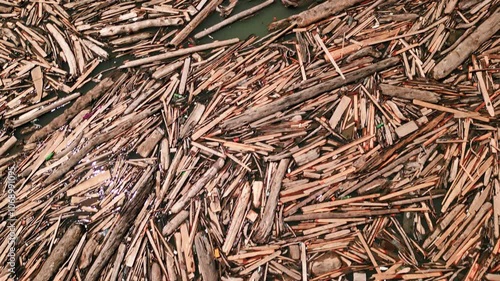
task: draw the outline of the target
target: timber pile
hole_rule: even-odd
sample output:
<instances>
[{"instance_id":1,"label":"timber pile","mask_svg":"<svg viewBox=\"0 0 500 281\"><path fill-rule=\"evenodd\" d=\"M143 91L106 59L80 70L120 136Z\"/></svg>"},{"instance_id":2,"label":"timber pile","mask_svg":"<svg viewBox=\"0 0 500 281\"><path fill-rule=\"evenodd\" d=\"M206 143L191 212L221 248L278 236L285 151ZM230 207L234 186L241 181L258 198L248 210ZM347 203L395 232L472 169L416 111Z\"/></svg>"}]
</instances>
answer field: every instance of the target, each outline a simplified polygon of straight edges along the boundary
<instances>
[{"instance_id":1,"label":"timber pile","mask_svg":"<svg viewBox=\"0 0 500 281\"><path fill-rule=\"evenodd\" d=\"M170 3L166 1L83 1L61 3L54 1L2 2L2 92L0 117L7 127L0 134L0 171L5 179L9 168L16 165L16 275L22 280L330 280L344 277L348 280L500 280L500 228L499 123L500 93L499 86L500 12L497 1L342 1L342 9L338 9L339 0L329 0L305 12L270 25L274 31L264 38L238 39L181 47L193 30L221 2L211 1ZM0 202L1 230L0 257L2 264L0 280L8 280L8 200L6 186ZM90 74L99 62L96 46L115 56L129 55L126 61L104 75ZM73 100L61 115L39 129L29 121ZM73 93L89 79L98 83L86 94ZM84 57L75 56L76 67L71 68L69 51L78 53L77 44ZM35 132L22 141L14 136L27 129ZM47 94L48 89L57 93L57 98Z\"/></svg>"}]
</instances>

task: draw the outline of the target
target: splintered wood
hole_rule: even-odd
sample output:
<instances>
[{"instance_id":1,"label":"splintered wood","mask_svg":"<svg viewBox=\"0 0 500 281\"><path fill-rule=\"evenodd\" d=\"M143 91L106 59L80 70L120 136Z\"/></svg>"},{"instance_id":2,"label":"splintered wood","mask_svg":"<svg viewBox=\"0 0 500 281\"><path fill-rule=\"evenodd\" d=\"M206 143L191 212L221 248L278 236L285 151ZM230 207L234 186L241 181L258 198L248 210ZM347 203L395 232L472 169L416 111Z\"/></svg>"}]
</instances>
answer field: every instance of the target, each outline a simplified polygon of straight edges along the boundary
<instances>
[{"instance_id":1,"label":"splintered wood","mask_svg":"<svg viewBox=\"0 0 500 281\"><path fill-rule=\"evenodd\" d=\"M16 278L23 280L185 280L500 280L500 226L499 123L500 15L498 1L456 0L430 1L327 0L291 17L270 23L271 34L260 39L253 37L200 43L195 40L277 3L262 1L203 31L198 28L214 10L228 15L237 4L236 0L223 7L220 0L182 1L147 0L129 1L67 1L0 1L0 125L0 177L3 183L0 201L0 281ZM48 120L46 115L54 111L59 115Z\"/></svg>"}]
</instances>

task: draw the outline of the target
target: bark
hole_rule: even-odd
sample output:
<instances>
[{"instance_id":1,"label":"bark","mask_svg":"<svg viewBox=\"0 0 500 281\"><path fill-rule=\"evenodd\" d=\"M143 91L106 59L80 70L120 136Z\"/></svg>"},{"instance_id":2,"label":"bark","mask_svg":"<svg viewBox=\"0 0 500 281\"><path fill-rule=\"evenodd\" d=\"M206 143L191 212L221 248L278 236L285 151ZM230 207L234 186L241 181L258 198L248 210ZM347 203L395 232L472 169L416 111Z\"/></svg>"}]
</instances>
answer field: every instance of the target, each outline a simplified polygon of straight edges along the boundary
<instances>
[{"instance_id":1,"label":"bark","mask_svg":"<svg viewBox=\"0 0 500 281\"><path fill-rule=\"evenodd\" d=\"M113 75L104 79L98 84L88 92L84 95L78 98L73 105L66 110L63 114L55 118L48 124L44 127L36 132L28 139L28 143L32 143L43 138L67 123L84 109L95 100L101 96L109 89L115 84L118 77Z\"/></svg>"},{"instance_id":2,"label":"bark","mask_svg":"<svg viewBox=\"0 0 500 281\"><path fill-rule=\"evenodd\" d=\"M462 42L433 68L432 75L434 79L441 79L447 76L460 65L487 40L497 33L500 28L500 8L497 8L482 24L478 26L476 30L467 38Z\"/></svg>"},{"instance_id":3,"label":"bark","mask_svg":"<svg viewBox=\"0 0 500 281\"><path fill-rule=\"evenodd\" d=\"M191 32L219 5L224 1L222 0L211 0L204 8L204 9L198 12L198 13L192 21L187 24L183 30L176 34L176 36L171 40L170 44L174 46L177 46L184 41Z\"/></svg>"},{"instance_id":4,"label":"bark","mask_svg":"<svg viewBox=\"0 0 500 281\"><path fill-rule=\"evenodd\" d=\"M85 231L83 225L73 224L65 233L43 265L36 277L32 280L37 281L46 281L53 280L52 277L57 273L59 269L70 255L79 242Z\"/></svg>"},{"instance_id":5,"label":"bark","mask_svg":"<svg viewBox=\"0 0 500 281\"><path fill-rule=\"evenodd\" d=\"M272 180L270 188L270 193L265 206L264 211L262 215L262 220L258 224L256 228L255 234L253 238L255 242L263 242L266 240L272 229L273 224L279 197L279 193L281 189L282 180L286 173L288 166L290 162L290 159L282 159L280 162Z\"/></svg>"},{"instance_id":6,"label":"bark","mask_svg":"<svg viewBox=\"0 0 500 281\"><path fill-rule=\"evenodd\" d=\"M125 236L133 224L135 219L144 205L146 200L149 195L152 186L149 182L154 171L151 167L137 182L134 188L138 192L135 196L123 210L123 212L106 239L99 254L90 268L84 280L87 281L95 281L99 279L101 271L106 267L108 262L109 262Z\"/></svg>"},{"instance_id":7,"label":"bark","mask_svg":"<svg viewBox=\"0 0 500 281\"><path fill-rule=\"evenodd\" d=\"M196 234L195 240L195 244L198 261L199 270L202 276L204 281L216 281L220 280L215 265L214 250L208 239L207 239L202 232Z\"/></svg>"},{"instance_id":8,"label":"bark","mask_svg":"<svg viewBox=\"0 0 500 281\"><path fill-rule=\"evenodd\" d=\"M316 97L325 92L330 91L343 86L370 75L376 72L390 67L395 65L399 62L399 58L393 57L395 58L389 58L379 62L351 72L345 75L345 80L341 77L337 77L328 81L292 94L265 105L253 108L247 110L239 116L223 122L221 127L227 130L236 128L278 112L312 98Z\"/></svg>"},{"instance_id":9,"label":"bark","mask_svg":"<svg viewBox=\"0 0 500 281\"><path fill-rule=\"evenodd\" d=\"M405 99L410 100L417 99L433 103L438 103L440 99L440 95L430 91L415 89L403 87L395 86L387 84L380 84L379 87L383 95Z\"/></svg>"},{"instance_id":10,"label":"bark","mask_svg":"<svg viewBox=\"0 0 500 281\"><path fill-rule=\"evenodd\" d=\"M357 4L363 2L363 0L330 0L298 14L294 15L282 20L269 24L269 30L275 30L279 29L284 28L291 25L296 25L299 27L305 27L328 17L334 14Z\"/></svg>"},{"instance_id":11,"label":"bark","mask_svg":"<svg viewBox=\"0 0 500 281\"><path fill-rule=\"evenodd\" d=\"M158 18L154 19L150 19L142 21L126 24L115 26L109 26L105 27L99 32L100 36L106 37L115 35L120 34L128 34L136 32L145 29L155 27L182 25L183 24L183 20L179 18Z\"/></svg>"}]
</instances>

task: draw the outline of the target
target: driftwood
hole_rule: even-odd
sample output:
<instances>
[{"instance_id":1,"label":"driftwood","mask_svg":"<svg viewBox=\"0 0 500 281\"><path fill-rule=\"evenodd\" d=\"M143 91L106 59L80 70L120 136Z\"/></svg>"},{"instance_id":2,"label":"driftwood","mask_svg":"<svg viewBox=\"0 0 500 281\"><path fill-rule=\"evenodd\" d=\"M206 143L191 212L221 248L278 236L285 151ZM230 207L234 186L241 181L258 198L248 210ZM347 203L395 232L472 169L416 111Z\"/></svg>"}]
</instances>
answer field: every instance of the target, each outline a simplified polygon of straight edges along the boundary
<instances>
[{"instance_id":1,"label":"driftwood","mask_svg":"<svg viewBox=\"0 0 500 281\"><path fill-rule=\"evenodd\" d=\"M72 224L64 234L50 255L44 263L39 272L33 280L36 281L46 281L53 280L53 276L59 271L59 269L71 254L76 246L79 242L85 231L84 227L82 225Z\"/></svg>"},{"instance_id":2,"label":"driftwood","mask_svg":"<svg viewBox=\"0 0 500 281\"><path fill-rule=\"evenodd\" d=\"M370 65L345 75L345 79L338 77L331 80L302 91L295 93L260 107L249 109L237 117L223 122L222 127L226 129L232 129L238 126L244 125L287 108L296 104L315 97L323 93L340 87L372 74L378 71L394 66L400 60L397 58L388 58L376 64Z\"/></svg>"},{"instance_id":3,"label":"driftwood","mask_svg":"<svg viewBox=\"0 0 500 281\"><path fill-rule=\"evenodd\" d=\"M217 272L215 265L214 250L211 244L207 238L202 232L197 232L195 239L195 247L197 252L198 262L198 267L201 274L204 280L209 281L216 281L220 280L219 275Z\"/></svg>"},{"instance_id":4,"label":"driftwood","mask_svg":"<svg viewBox=\"0 0 500 281\"><path fill-rule=\"evenodd\" d=\"M179 18L158 18L154 19L150 19L133 23L115 26L109 26L105 27L99 32L100 36L111 36L121 34L127 34L134 33L140 30L155 27L174 26L183 24L183 20Z\"/></svg>"},{"instance_id":5,"label":"driftwood","mask_svg":"<svg viewBox=\"0 0 500 281\"><path fill-rule=\"evenodd\" d=\"M189 216L189 212L184 210L179 212L179 213L169 220L169 221L164 227L162 231L163 236L168 236L174 232Z\"/></svg>"},{"instance_id":6,"label":"driftwood","mask_svg":"<svg viewBox=\"0 0 500 281\"><path fill-rule=\"evenodd\" d=\"M218 158L215 162L203 175L190 189L187 193L180 198L172 207L170 211L173 213L177 213L181 211L190 200L199 193L204 186L208 183L223 166L225 162L223 158Z\"/></svg>"},{"instance_id":7,"label":"driftwood","mask_svg":"<svg viewBox=\"0 0 500 281\"><path fill-rule=\"evenodd\" d=\"M223 2L223 0L210 0L210 2L202 9L204 10L199 11L197 15L190 21L186 27L178 33L176 35L170 42L171 45L176 46L177 46L182 43L197 26L212 12L216 9L215 8Z\"/></svg>"},{"instance_id":8,"label":"driftwood","mask_svg":"<svg viewBox=\"0 0 500 281\"><path fill-rule=\"evenodd\" d=\"M151 168L147 171L146 171L138 181L134 189L137 190L137 194L131 200L124 208L122 213L112 231L108 234L99 254L96 258L85 277L84 281L94 281L99 279L101 272L110 260L119 246L123 238L129 230L142 207L143 207L151 189L150 179L155 169Z\"/></svg>"},{"instance_id":9,"label":"driftwood","mask_svg":"<svg viewBox=\"0 0 500 281\"><path fill-rule=\"evenodd\" d=\"M34 142L43 138L55 130L66 124L69 121L78 114L92 102L98 98L102 95L115 84L119 77L114 76L110 76L105 78L99 82L100 83L86 94L78 98L73 105L69 108L61 115L55 118L48 124L41 129L37 131L28 139L28 143Z\"/></svg>"},{"instance_id":10,"label":"driftwood","mask_svg":"<svg viewBox=\"0 0 500 281\"><path fill-rule=\"evenodd\" d=\"M283 178L287 170L291 159L282 159L279 163L278 167L273 177L271 184L269 193L261 220L259 221L253 238L255 241L262 242L266 240L272 229L275 214Z\"/></svg>"},{"instance_id":11,"label":"driftwood","mask_svg":"<svg viewBox=\"0 0 500 281\"><path fill-rule=\"evenodd\" d=\"M118 68L128 68L159 61L188 54L202 51L206 50L220 47L237 43L240 39L228 39L230 40L217 41L210 43L193 47L185 48L186 49L181 49L163 54L153 56L131 61L126 62Z\"/></svg>"},{"instance_id":12,"label":"driftwood","mask_svg":"<svg viewBox=\"0 0 500 281\"><path fill-rule=\"evenodd\" d=\"M500 28L500 8L497 8L485 21L478 26L476 30L463 41L451 52L444 58L433 68L432 73L434 79L440 79L446 77L464 61L487 40L497 33Z\"/></svg>"},{"instance_id":13,"label":"driftwood","mask_svg":"<svg viewBox=\"0 0 500 281\"><path fill-rule=\"evenodd\" d=\"M329 0L303 12L285 19L278 21L274 22L269 25L269 30L275 30L283 28L287 26L293 25L297 25L299 27L305 27L328 17L336 13L353 6L363 1L360 0L350 0L346 1L338 0Z\"/></svg>"},{"instance_id":14,"label":"driftwood","mask_svg":"<svg viewBox=\"0 0 500 281\"><path fill-rule=\"evenodd\" d=\"M404 87L395 86L387 84L380 84L379 87L383 95L411 100L416 99L433 103L437 103L440 99L439 95L433 92L410 88Z\"/></svg>"},{"instance_id":15,"label":"driftwood","mask_svg":"<svg viewBox=\"0 0 500 281\"><path fill-rule=\"evenodd\" d=\"M274 0L267 0L267 1L232 16L206 29L194 35L194 39L199 39L212 33L230 24L246 17L253 14L262 9L274 3Z\"/></svg>"},{"instance_id":16,"label":"driftwood","mask_svg":"<svg viewBox=\"0 0 500 281\"><path fill-rule=\"evenodd\" d=\"M74 55L72 51L72 49L68 44L62 35L57 29L56 27L55 27L50 23L46 25L47 29L52 35L56 40L56 41L61 48L63 52L69 67L69 73L73 76L78 74L78 69L75 56Z\"/></svg>"}]
</instances>

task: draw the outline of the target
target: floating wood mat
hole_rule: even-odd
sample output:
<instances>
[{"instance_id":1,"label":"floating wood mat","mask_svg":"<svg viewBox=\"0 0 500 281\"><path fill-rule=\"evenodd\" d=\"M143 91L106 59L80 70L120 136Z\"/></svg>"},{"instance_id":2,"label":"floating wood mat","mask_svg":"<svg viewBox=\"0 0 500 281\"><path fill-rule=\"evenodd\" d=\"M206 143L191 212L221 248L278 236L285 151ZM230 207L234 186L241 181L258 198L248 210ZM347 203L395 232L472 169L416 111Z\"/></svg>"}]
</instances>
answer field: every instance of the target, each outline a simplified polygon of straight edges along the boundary
<instances>
[{"instance_id":1,"label":"floating wood mat","mask_svg":"<svg viewBox=\"0 0 500 281\"><path fill-rule=\"evenodd\" d=\"M298 2L310 9L271 23L269 36L199 42L194 40L267 8L273 1L257 2L248 10L236 14L237 0L227 3L217 0L185 1L144 0L124 1L0 0L0 176L2 183L0 202L0 280L86 280L182 280L500 280L500 180L499 173L500 55L500 9L498 0L378 1L330 0L320 3ZM227 20L205 31L197 29L210 14L221 13Z\"/></svg>"}]
</instances>

